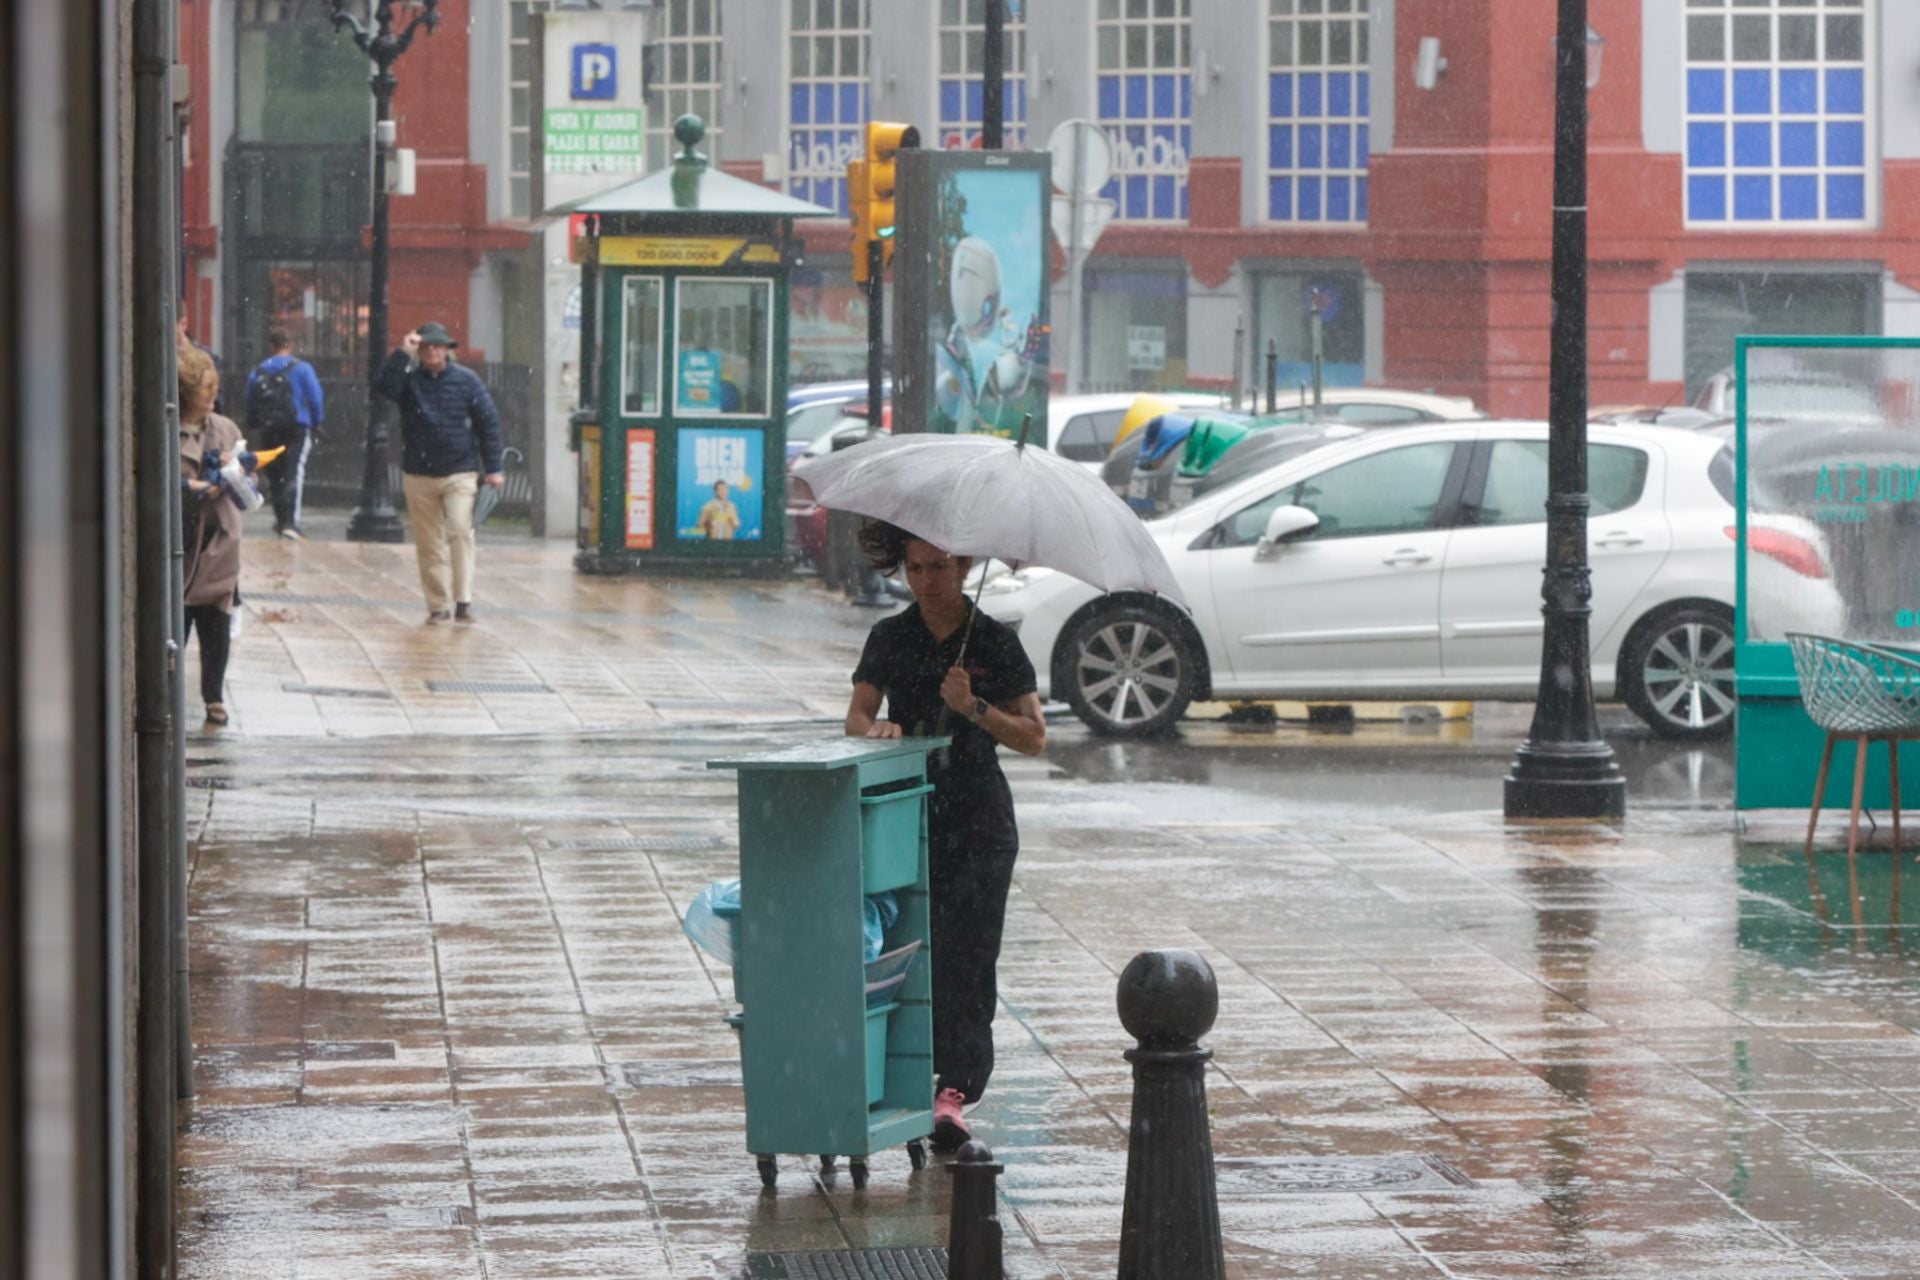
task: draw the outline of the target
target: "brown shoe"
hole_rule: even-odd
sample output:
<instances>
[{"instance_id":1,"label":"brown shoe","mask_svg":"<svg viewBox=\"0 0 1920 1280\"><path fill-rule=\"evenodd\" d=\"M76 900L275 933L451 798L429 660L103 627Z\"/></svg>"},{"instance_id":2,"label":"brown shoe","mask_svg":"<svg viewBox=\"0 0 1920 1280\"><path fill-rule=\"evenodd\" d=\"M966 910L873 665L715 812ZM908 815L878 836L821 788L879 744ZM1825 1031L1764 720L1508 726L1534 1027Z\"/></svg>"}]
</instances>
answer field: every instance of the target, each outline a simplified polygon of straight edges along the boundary
<instances>
[{"instance_id":1,"label":"brown shoe","mask_svg":"<svg viewBox=\"0 0 1920 1280\"><path fill-rule=\"evenodd\" d=\"M475 621L471 605L466 602L456 603L453 618L456 623L470 624Z\"/></svg>"},{"instance_id":2,"label":"brown shoe","mask_svg":"<svg viewBox=\"0 0 1920 1280\"><path fill-rule=\"evenodd\" d=\"M434 610L429 612L426 619L426 625L435 625L448 622L452 616L447 610Z\"/></svg>"}]
</instances>

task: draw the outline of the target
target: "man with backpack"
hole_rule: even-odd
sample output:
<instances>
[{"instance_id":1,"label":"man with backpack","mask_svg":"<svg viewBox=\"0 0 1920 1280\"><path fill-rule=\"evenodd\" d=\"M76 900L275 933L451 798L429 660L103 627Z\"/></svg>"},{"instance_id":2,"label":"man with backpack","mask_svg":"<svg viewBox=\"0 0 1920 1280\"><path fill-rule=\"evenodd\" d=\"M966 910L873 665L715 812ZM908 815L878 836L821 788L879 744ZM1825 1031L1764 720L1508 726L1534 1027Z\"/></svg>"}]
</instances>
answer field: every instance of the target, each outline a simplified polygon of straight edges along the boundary
<instances>
[{"instance_id":1,"label":"man with backpack","mask_svg":"<svg viewBox=\"0 0 1920 1280\"><path fill-rule=\"evenodd\" d=\"M268 481L277 534L296 541L305 538L300 526L305 466L312 439L324 424L324 392L312 365L292 355L292 339L286 331L274 328L267 337L271 353L249 376L246 393L248 444L256 451L283 445L287 450L259 472Z\"/></svg>"}]
</instances>

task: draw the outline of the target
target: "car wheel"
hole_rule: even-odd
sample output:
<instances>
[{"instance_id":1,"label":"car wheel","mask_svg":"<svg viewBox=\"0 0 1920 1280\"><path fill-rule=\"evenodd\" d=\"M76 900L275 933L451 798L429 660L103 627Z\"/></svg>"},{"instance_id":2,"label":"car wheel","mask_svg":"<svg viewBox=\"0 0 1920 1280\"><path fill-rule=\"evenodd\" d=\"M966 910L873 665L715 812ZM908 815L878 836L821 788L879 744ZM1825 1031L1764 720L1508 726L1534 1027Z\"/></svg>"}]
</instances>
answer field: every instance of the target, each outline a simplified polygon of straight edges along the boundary
<instances>
[{"instance_id":1,"label":"car wheel","mask_svg":"<svg viewBox=\"0 0 1920 1280\"><path fill-rule=\"evenodd\" d=\"M1638 626L1622 654L1622 692L1628 707L1660 737L1678 740L1711 740L1725 737L1733 728L1736 703L1734 619L1730 612L1714 606L1684 605L1655 614Z\"/></svg>"},{"instance_id":2,"label":"car wheel","mask_svg":"<svg viewBox=\"0 0 1920 1280\"><path fill-rule=\"evenodd\" d=\"M1195 662L1185 639L1163 613L1136 605L1124 605L1090 614L1068 634L1066 699L1077 716L1097 734L1118 737L1145 737L1170 731L1191 702Z\"/></svg>"}]
</instances>

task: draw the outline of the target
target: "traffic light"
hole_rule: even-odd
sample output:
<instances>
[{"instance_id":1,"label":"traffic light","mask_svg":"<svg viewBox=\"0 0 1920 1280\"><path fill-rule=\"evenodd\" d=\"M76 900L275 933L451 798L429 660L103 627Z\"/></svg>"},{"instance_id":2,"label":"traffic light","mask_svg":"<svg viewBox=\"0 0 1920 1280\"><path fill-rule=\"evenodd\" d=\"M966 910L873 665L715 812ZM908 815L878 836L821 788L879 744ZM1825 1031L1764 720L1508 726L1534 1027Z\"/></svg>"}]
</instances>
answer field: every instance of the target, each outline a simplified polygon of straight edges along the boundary
<instances>
[{"instance_id":1,"label":"traffic light","mask_svg":"<svg viewBox=\"0 0 1920 1280\"><path fill-rule=\"evenodd\" d=\"M860 284L869 282L869 244L878 241L883 247L883 266L892 259L895 224L895 161L898 150L920 146L917 127L899 123L874 121L865 126L865 159L849 163L847 172L852 230L853 279Z\"/></svg>"}]
</instances>

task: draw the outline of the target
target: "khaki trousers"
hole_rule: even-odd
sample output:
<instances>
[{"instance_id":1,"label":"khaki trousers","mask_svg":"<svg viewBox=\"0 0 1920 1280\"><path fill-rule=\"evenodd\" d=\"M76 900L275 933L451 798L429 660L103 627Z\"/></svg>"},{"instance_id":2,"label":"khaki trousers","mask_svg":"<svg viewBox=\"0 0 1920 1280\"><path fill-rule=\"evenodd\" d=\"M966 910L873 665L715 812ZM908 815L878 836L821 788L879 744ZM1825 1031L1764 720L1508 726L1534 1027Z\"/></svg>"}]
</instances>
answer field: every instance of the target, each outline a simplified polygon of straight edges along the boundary
<instances>
[{"instance_id":1,"label":"khaki trousers","mask_svg":"<svg viewBox=\"0 0 1920 1280\"><path fill-rule=\"evenodd\" d=\"M454 603L471 604L475 557L474 508L478 482L477 472L464 472L441 477L407 474L403 477L405 497L413 532L423 593L429 612L448 612Z\"/></svg>"}]
</instances>

